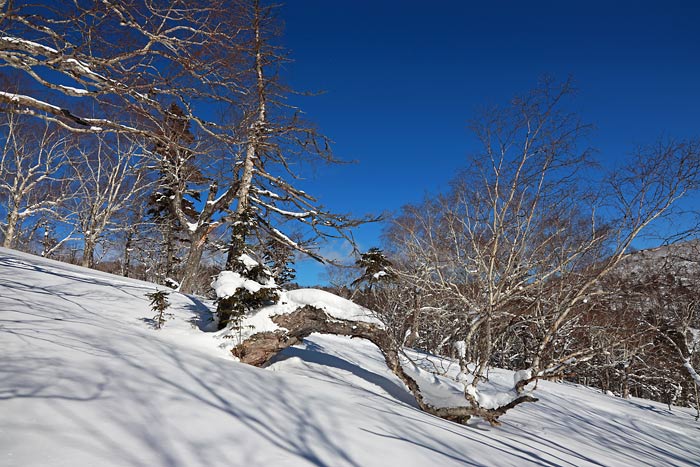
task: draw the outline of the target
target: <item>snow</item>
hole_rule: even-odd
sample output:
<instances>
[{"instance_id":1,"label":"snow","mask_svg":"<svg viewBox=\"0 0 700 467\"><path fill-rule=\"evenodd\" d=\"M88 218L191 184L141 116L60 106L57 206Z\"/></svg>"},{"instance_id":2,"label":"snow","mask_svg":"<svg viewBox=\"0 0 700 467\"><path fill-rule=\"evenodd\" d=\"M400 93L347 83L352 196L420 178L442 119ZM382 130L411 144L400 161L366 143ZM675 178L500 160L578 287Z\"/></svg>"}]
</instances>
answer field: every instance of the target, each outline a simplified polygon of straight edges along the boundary
<instances>
[{"instance_id":1,"label":"snow","mask_svg":"<svg viewBox=\"0 0 700 467\"><path fill-rule=\"evenodd\" d=\"M228 196L229 192L229 190L226 190L225 192L220 195L220 196L213 200L208 200L206 203L206 204L211 205L215 205L219 203L224 197Z\"/></svg>"},{"instance_id":2,"label":"snow","mask_svg":"<svg viewBox=\"0 0 700 467\"><path fill-rule=\"evenodd\" d=\"M218 298L223 299L229 298L235 294L238 289L245 289L252 293L258 292L263 286L259 283L253 280L245 278L236 272L228 271L222 271L211 284Z\"/></svg>"},{"instance_id":3,"label":"snow","mask_svg":"<svg viewBox=\"0 0 700 467\"><path fill-rule=\"evenodd\" d=\"M278 200L282 200L284 198L278 194L266 189L262 189L258 187L253 187L255 193L258 194L262 196L266 196L270 198Z\"/></svg>"},{"instance_id":4,"label":"snow","mask_svg":"<svg viewBox=\"0 0 700 467\"><path fill-rule=\"evenodd\" d=\"M301 212L291 211L279 208L277 206L270 204L264 202L258 198L252 197L253 201L259 204L265 208L287 217L301 219L316 215L317 211L312 210Z\"/></svg>"},{"instance_id":5,"label":"snow","mask_svg":"<svg viewBox=\"0 0 700 467\"><path fill-rule=\"evenodd\" d=\"M71 64L80 71L87 76L89 76L93 79L100 81L111 81L106 78L98 73L94 72L87 63L81 61L73 58L68 58L64 61Z\"/></svg>"},{"instance_id":6,"label":"snow","mask_svg":"<svg viewBox=\"0 0 700 467\"><path fill-rule=\"evenodd\" d=\"M696 385L700 386L700 374L698 374L690 362L689 359L684 359L684 361L683 365L692 378L695 382Z\"/></svg>"},{"instance_id":7,"label":"snow","mask_svg":"<svg viewBox=\"0 0 700 467\"><path fill-rule=\"evenodd\" d=\"M472 398L478 402L479 406L488 409L494 409L508 404L519 396L514 391L500 392L484 392L481 387L478 388L469 383L465 388L465 392L469 394Z\"/></svg>"},{"instance_id":8,"label":"snow","mask_svg":"<svg viewBox=\"0 0 700 467\"><path fill-rule=\"evenodd\" d=\"M59 87L69 94L70 94L82 95L90 93L87 90L73 87L64 85L59 85Z\"/></svg>"},{"instance_id":9,"label":"snow","mask_svg":"<svg viewBox=\"0 0 700 467\"><path fill-rule=\"evenodd\" d=\"M382 325L381 321L377 319L372 311L345 299L325 291L314 289L300 289L286 292L284 296L287 306L277 307L281 310L287 310L291 307L295 309L301 306L310 305L324 310L327 314L336 319L360 321L380 325Z\"/></svg>"},{"instance_id":10,"label":"snow","mask_svg":"<svg viewBox=\"0 0 700 467\"><path fill-rule=\"evenodd\" d=\"M514 387L521 381L525 381L531 378L532 376L532 370L530 369L525 369L527 370L523 370L515 371L513 374L513 381Z\"/></svg>"},{"instance_id":11,"label":"snow","mask_svg":"<svg viewBox=\"0 0 700 467\"><path fill-rule=\"evenodd\" d=\"M259 264L259 263L247 254L243 254L238 257L239 261L243 263L247 270L250 270L260 265Z\"/></svg>"},{"instance_id":12,"label":"snow","mask_svg":"<svg viewBox=\"0 0 700 467\"><path fill-rule=\"evenodd\" d=\"M503 426L496 429L475 418L466 427L422 413L400 381L387 369L380 351L366 340L313 334L300 345L284 351L266 370L237 363L221 345L223 338L211 329L211 303L175 292L169 294L173 316L160 331L153 330L145 319L154 316L145 294L157 289L154 284L122 278L0 248L0 465L5 467L44 466L282 466L575 466L700 466L699 425L692 411L643 400L608 397L595 390L571 384L540 381L536 394L540 402L521 405L501 418ZM443 404L464 402L464 386L452 379L459 369L455 362L410 351L414 364L406 363L431 399ZM369 311L326 292L306 289L284 293L281 302L249 318L268 316L305 304L320 306L336 317L373 319ZM512 371L494 370L489 373L489 386L478 391L486 396L507 390L516 378ZM427 371L436 367L446 368L443 377Z\"/></svg>"},{"instance_id":13,"label":"snow","mask_svg":"<svg viewBox=\"0 0 700 467\"><path fill-rule=\"evenodd\" d=\"M57 112L61 111L60 107L50 104L46 102L24 95L17 94L0 91L0 96L5 96L9 100L13 102L22 103L28 104L36 106L40 108L44 107L49 108Z\"/></svg>"},{"instance_id":14,"label":"snow","mask_svg":"<svg viewBox=\"0 0 700 467\"><path fill-rule=\"evenodd\" d=\"M322 309L332 318L343 320L349 320L365 322L380 326L384 325L374 315L372 311L328 292L315 289L299 289L291 291L281 292L277 303L249 313L243 318L240 328L233 336L226 330L219 332L218 336L226 339L221 346L231 348L254 333L279 330L279 326L273 322L272 317L278 315L290 313L301 307L309 305Z\"/></svg>"},{"instance_id":15,"label":"snow","mask_svg":"<svg viewBox=\"0 0 700 467\"><path fill-rule=\"evenodd\" d=\"M225 299L232 296L240 289L245 289L252 293L256 293L263 288L278 288L272 278L269 279L262 284L254 280L243 277L240 273L229 271L221 271L211 285L219 299ZM260 265L258 262L247 254L242 254L237 258L245 267L249 271Z\"/></svg>"},{"instance_id":16,"label":"snow","mask_svg":"<svg viewBox=\"0 0 700 467\"><path fill-rule=\"evenodd\" d=\"M276 236L288 245L296 249L300 249L299 245L279 230L275 228L272 228L272 230Z\"/></svg>"},{"instance_id":17,"label":"snow","mask_svg":"<svg viewBox=\"0 0 700 467\"><path fill-rule=\"evenodd\" d=\"M465 342L463 341L457 341L453 343L453 347L460 358L465 358L466 354L466 349L467 347Z\"/></svg>"},{"instance_id":18,"label":"snow","mask_svg":"<svg viewBox=\"0 0 700 467\"><path fill-rule=\"evenodd\" d=\"M49 54L56 54L59 52L57 50L51 47L40 44L36 42L16 37L4 36L0 37L0 41L4 41L20 45L28 46L31 49L42 51Z\"/></svg>"},{"instance_id":19,"label":"snow","mask_svg":"<svg viewBox=\"0 0 700 467\"><path fill-rule=\"evenodd\" d=\"M386 271L382 270L372 275L375 280L379 280L382 277L387 275Z\"/></svg>"}]
</instances>

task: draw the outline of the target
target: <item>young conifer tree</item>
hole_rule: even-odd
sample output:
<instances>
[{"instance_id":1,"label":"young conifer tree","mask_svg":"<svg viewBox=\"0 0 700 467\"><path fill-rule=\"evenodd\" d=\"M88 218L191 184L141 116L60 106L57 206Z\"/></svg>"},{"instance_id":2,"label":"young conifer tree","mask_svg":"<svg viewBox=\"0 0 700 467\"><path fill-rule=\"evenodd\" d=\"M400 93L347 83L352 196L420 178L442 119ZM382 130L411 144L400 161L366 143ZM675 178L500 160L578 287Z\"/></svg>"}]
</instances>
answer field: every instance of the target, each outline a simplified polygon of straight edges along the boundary
<instances>
[{"instance_id":1,"label":"young conifer tree","mask_svg":"<svg viewBox=\"0 0 700 467\"><path fill-rule=\"evenodd\" d=\"M265 265L253 259L250 246L246 244L246 239L254 225L254 217L245 211L233 225L232 246L238 254L230 262L230 269L220 273L212 284L217 294L217 308L218 328L222 329L233 323L234 327L240 325L240 321L246 312L260 308L265 305L276 302L279 296L278 286L275 282L272 271Z\"/></svg>"},{"instance_id":2,"label":"young conifer tree","mask_svg":"<svg viewBox=\"0 0 700 467\"><path fill-rule=\"evenodd\" d=\"M153 319L155 329L161 329L171 314L165 312L170 307L170 303L168 300L169 293L164 290L158 290L154 292L146 294L146 297L150 299L150 305L153 311L156 313Z\"/></svg>"},{"instance_id":3,"label":"young conifer tree","mask_svg":"<svg viewBox=\"0 0 700 467\"><path fill-rule=\"evenodd\" d=\"M364 283L368 285L368 291L370 291L374 285L382 282L389 281L395 278L395 274L392 270L392 264L381 249L374 247L361 254L361 258L356 261L356 265L364 270L361 276L351 283L356 287Z\"/></svg>"}]
</instances>

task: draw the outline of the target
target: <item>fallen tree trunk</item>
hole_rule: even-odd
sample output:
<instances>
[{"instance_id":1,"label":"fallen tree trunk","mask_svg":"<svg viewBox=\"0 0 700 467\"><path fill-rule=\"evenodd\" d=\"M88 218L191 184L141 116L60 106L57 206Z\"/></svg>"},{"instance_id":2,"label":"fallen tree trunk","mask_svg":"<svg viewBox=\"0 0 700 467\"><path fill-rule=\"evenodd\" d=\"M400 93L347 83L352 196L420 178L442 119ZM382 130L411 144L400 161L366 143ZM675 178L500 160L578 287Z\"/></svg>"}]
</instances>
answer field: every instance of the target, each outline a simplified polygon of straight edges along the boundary
<instances>
[{"instance_id":1,"label":"fallen tree trunk","mask_svg":"<svg viewBox=\"0 0 700 467\"><path fill-rule=\"evenodd\" d=\"M303 339L313 333L329 334L354 337L366 339L378 347L384 356L387 365L392 371L406 386L415 398L418 405L423 411L445 419L463 424L473 416L481 417L493 425L499 425L498 418L512 408L524 402L533 402L538 400L530 395L522 395L507 404L497 408L489 409L475 405L459 407L435 407L425 401L417 381L405 372L400 362L400 351L387 332L379 326L367 322L341 320L331 317L321 309L307 305L290 313L271 316L272 321L282 328L273 332L263 332L252 335L233 349L232 353L244 363L260 367L266 365L273 357L286 348L302 342Z\"/></svg>"}]
</instances>

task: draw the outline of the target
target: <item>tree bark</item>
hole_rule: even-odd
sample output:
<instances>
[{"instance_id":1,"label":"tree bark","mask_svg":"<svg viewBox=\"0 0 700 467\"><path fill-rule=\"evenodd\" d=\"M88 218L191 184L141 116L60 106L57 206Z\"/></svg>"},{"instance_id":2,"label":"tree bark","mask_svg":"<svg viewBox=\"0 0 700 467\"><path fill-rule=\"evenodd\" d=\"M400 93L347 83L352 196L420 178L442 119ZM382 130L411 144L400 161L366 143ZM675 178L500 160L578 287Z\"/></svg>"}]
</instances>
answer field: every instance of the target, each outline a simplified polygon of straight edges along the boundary
<instances>
[{"instance_id":1,"label":"tree bark","mask_svg":"<svg viewBox=\"0 0 700 467\"><path fill-rule=\"evenodd\" d=\"M129 277L130 272L131 252L132 248L133 238L135 234L133 230L129 230L127 233L124 249L122 264L122 276Z\"/></svg>"},{"instance_id":2,"label":"tree bark","mask_svg":"<svg viewBox=\"0 0 700 467\"><path fill-rule=\"evenodd\" d=\"M174 262L174 244L175 240L174 235L174 230L172 222L168 222L165 228L165 246L166 250L165 267L165 278L173 278Z\"/></svg>"},{"instance_id":3,"label":"tree bark","mask_svg":"<svg viewBox=\"0 0 700 467\"><path fill-rule=\"evenodd\" d=\"M81 266L91 268L94 266L94 252L96 244L96 240L88 237L85 237L84 241L84 245L83 254L81 262Z\"/></svg>"},{"instance_id":4,"label":"tree bark","mask_svg":"<svg viewBox=\"0 0 700 467\"><path fill-rule=\"evenodd\" d=\"M183 277L180 286L180 290L182 293L189 294L194 292L194 280L199 269L199 266L206 242L206 236L197 241L193 241L189 250L185 264Z\"/></svg>"},{"instance_id":5,"label":"tree bark","mask_svg":"<svg viewBox=\"0 0 700 467\"><path fill-rule=\"evenodd\" d=\"M3 242L3 247L8 248L13 248L15 241L16 232L16 228L18 223L19 217L18 213L14 209L7 215L7 225Z\"/></svg>"}]
</instances>

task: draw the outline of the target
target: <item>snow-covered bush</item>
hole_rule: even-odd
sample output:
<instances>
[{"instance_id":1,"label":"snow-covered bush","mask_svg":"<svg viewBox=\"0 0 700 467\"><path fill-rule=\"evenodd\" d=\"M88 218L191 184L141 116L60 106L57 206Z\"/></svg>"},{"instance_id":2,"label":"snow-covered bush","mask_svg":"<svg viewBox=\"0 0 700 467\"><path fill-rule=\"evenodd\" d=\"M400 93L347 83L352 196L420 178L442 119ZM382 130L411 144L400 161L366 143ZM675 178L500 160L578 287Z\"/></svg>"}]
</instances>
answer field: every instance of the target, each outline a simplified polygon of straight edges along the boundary
<instances>
[{"instance_id":1,"label":"snow-covered bush","mask_svg":"<svg viewBox=\"0 0 700 467\"><path fill-rule=\"evenodd\" d=\"M234 266L235 271L221 271L211 284L217 296L217 308L218 328L223 329L231 324L238 325L243 315L247 312L275 302L279 299L279 288L275 282L271 272L265 265L261 264L245 253L236 259Z\"/></svg>"}]
</instances>

